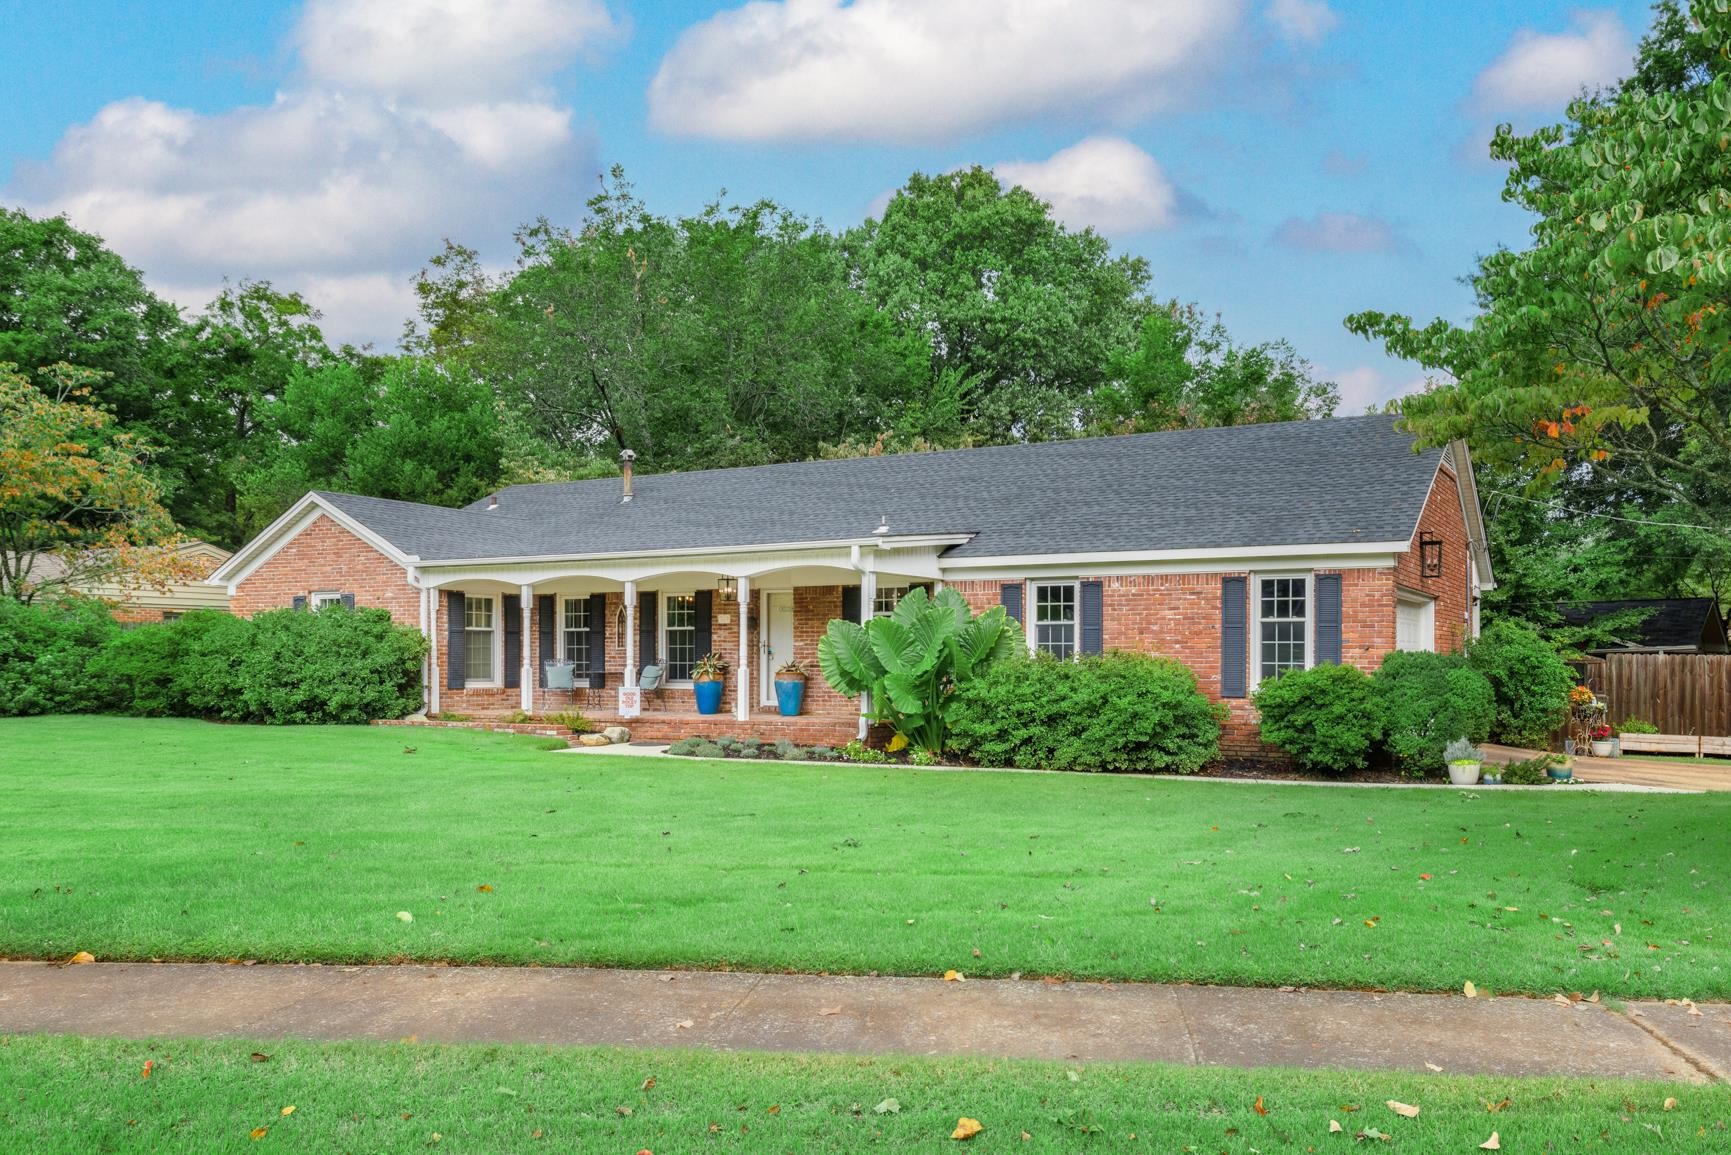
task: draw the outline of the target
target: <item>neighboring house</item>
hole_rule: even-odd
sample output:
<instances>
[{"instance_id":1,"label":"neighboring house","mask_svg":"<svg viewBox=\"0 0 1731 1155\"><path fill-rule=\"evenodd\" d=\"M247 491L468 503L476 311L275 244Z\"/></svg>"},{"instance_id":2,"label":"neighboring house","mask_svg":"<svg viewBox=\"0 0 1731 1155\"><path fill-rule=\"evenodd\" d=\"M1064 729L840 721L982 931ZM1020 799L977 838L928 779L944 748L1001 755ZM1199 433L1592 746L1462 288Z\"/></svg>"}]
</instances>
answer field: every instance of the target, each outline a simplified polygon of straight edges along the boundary
<instances>
[{"instance_id":1,"label":"neighboring house","mask_svg":"<svg viewBox=\"0 0 1731 1155\"><path fill-rule=\"evenodd\" d=\"M1478 592L1493 582L1466 449L1418 451L1385 415L695 472L624 478L511 487L462 510L323 492L310 493L212 575L240 613L350 599L424 631L431 643L429 709L479 714L583 708L592 718L610 714L617 689L653 659L672 675L663 706L689 716L691 662L713 649L731 660L722 733L775 735L773 668L794 657L811 670L803 732L845 739L856 729L858 705L827 688L817 670L816 644L831 619L885 612L912 585L956 588L978 611L1001 603L1022 626L1030 648L1064 656L1118 649L1167 654L1191 666L1207 694L1230 705L1225 749L1242 756L1259 752L1249 692L1265 677L1327 661L1374 669L1393 648L1456 650L1477 631ZM543 658L570 657L600 691L546 690Z\"/></svg>"},{"instance_id":2,"label":"neighboring house","mask_svg":"<svg viewBox=\"0 0 1731 1155\"><path fill-rule=\"evenodd\" d=\"M80 580L76 577L62 587L71 592L108 601L114 606L113 615L116 620L127 624L173 620L186 612L197 609L229 610L227 591L204 580L231 556L230 551L203 541L189 540L173 552L189 563L187 576L158 588L154 585L97 580ZM58 583L67 570L59 557L45 553L33 555L28 578L37 584Z\"/></svg>"},{"instance_id":3,"label":"neighboring house","mask_svg":"<svg viewBox=\"0 0 1731 1155\"><path fill-rule=\"evenodd\" d=\"M1609 642L1586 650L1595 655L1632 652L1702 654L1728 653L1727 628L1716 601L1710 598L1612 600L1560 605L1558 609L1566 625L1578 627L1609 618L1626 623Z\"/></svg>"}]
</instances>

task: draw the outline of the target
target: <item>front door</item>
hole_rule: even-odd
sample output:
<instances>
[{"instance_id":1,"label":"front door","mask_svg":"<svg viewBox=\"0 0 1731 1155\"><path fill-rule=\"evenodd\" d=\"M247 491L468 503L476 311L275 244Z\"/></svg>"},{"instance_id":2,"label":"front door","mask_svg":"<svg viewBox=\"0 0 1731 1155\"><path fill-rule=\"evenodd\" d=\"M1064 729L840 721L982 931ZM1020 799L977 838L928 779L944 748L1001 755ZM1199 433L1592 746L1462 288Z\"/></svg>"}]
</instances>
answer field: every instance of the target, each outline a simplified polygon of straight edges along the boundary
<instances>
[{"instance_id":1,"label":"front door","mask_svg":"<svg viewBox=\"0 0 1731 1155\"><path fill-rule=\"evenodd\" d=\"M766 591L764 595L763 630L763 651L761 663L761 700L765 705L774 703L773 681L776 668L794 658L794 601L792 591Z\"/></svg>"}]
</instances>

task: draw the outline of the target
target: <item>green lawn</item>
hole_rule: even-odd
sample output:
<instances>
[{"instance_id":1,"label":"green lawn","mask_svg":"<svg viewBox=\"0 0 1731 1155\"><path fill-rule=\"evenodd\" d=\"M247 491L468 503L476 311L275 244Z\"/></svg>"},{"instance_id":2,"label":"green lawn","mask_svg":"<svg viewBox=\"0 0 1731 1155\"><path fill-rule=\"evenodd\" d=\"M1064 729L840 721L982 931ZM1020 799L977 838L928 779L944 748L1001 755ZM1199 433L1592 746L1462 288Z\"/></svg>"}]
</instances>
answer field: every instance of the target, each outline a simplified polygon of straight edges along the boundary
<instances>
[{"instance_id":1,"label":"green lawn","mask_svg":"<svg viewBox=\"0 0 1731 1155\"><path fill-rule=\"evenodd\" d=\"M1392 1137L1389 1150L1470 1152L1498 1131L1503 1150L1723 1151L1731 1140L1731 1091L1721 1087L1574 1079L1506 1079L1347 1072L1245 1071L1154 1066L538 1048L220 1041L139 1042L20 1036L0 1043L0 1150L33 1152L392 1151L850 1151L872 1148L956 1150L948 1137L963 1115L984 1126L967 1151L1354 1151L1356 1133L1372 1129ZM1417 1118L1400 1117L1386 1106L1390 1099L1420 1107Z\"/></svg>"},{"instance_id":2,"label":"green lawn","mask_svg":"<svg viewBox=\"0 0 1731 1155\"><path fill-rule=\"evenodd\" d=\"M1730 795L1678 796L1546 791L1335 788L827 765L754 764L549 754L541 741L453 730L237 727L190 722L87 718L0 721L0 956L52 958L87 949L103 959L420 960L927 974L1023 975L1449 990L1467 980L1492 991L1710 998L1731 997Z\"/></svg>"}]
</instances>

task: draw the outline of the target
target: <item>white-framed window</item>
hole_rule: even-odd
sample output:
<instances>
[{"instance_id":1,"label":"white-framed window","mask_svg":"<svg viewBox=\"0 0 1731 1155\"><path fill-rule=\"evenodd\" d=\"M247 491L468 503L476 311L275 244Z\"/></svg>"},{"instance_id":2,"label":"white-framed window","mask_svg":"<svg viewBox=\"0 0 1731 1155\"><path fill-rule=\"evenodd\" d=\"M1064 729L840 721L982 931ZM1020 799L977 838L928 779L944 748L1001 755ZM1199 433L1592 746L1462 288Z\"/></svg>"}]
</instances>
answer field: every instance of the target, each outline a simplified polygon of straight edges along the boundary
<instances>
[{"instance_id":1,"label":"white-framed window","mask_svg":"<svg viewBox=\"0 0 1731 1155\"><path fill-rule=\"evenodd\" d=\"M496 646L498 638L496 603L492 596L466 595L464 600L465 612L465 684L493 683L496 678Z\"/></svg>"},{"instance_id":2,"label":"white-framed window","mask_svg":"<svg viewBox=\"0 0 1731 1155\"><path fill-rule=\"evenodd\" d=\"M311 593L308 604L313 611L317 611L329 605L342 605L342 592L328 591L316 591Z\"/></svg>"},{"instance_id":3,"label":"white-framed window","mask_svg":"<svg viewBox=\"0 0 1731 1155\"><path fill-rule=\"evenodd\" d=\"M669 594L665 596L662 616L663 654L667 681L672 682L689 682L697 658L695 597L691 594Z\"/></svg>"},{"instance_id":4,"label":"white-framed window","mask_svg":"<svg viewBox=\"0 0 1731 1155\"><path fill-rule=\"evenodd\" d=\"M1062 659L1068 659L1077 653L1078 621L1078 584L1074 582L1034 582L1031 587L1031 603L1028 615L1030 648L1037 653L1047 653Z\"/></svg>"},{"instance_id":5,"label":"white-framed window","mask_svg":"<svg viewBox=\"0 0 1731 1155\"><path fill-rule=\"evenodd\" d=\"M560 655L564 660L572 662L578 672L590 671L590 635L589 602L587 598L564 598L563 603L560 637Z\"/></svg>"},{"instance_id":6,"label":"white-framed window","mask_svg":"<svg viewBox=\"0 0 1731 1155\"><path fill-rule=\"evenodd\" d=\"M1289 671L1306 669L1311 664L1310 579L1308 575L1260 575L1256 578L1252 605L1256 627L1255 640L1258 682L1278 677Z\"/></svg>"},{"instance_id":7,"label":"white-framed window","mask_svg":"<svg viewBox=\"0 0 1731 1155\"><path fill-rule=\"evenodd\" d=\"M892 614L901 599L908 592L909 586L877 586L872 611L874 617Z\"/></svg>"}]
</instances>

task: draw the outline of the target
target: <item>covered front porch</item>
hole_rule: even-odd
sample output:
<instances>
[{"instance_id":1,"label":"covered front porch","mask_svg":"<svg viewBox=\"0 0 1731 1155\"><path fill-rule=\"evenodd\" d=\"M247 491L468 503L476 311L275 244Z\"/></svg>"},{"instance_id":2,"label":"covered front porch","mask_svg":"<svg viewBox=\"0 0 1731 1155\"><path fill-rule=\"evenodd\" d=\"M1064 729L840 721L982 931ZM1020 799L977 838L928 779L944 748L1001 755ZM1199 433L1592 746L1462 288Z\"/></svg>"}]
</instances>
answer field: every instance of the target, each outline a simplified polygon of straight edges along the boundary
<instances>
[{"instance_id":1,"label":"covered front porch","mask_svg":"<svg viewBox=\"0 0 1731 1155\"><path fill-rule=\"evenodd\" d=\"M832 691L819 671L816 646L833 618L864 620L889 609L907 588L936 584L938 543L885 542L878 548L849 547L675 557L481 565L424 570L422 595L430 647L428 712L484 719L524 714L542 718L573 710L598 723L621 722L646 739L733 735L830 745L861 735L863 704ZM692 673L698 658L716 652L729 663L719 714L698 713ZM777 669L798 661L808 678L800 715L785 719L778 712L774 682ZM642 690L645 667L662 671L661 685ZM569 663L571 688L564 687L555 663Z\"/></svg>"}]
</instances>

